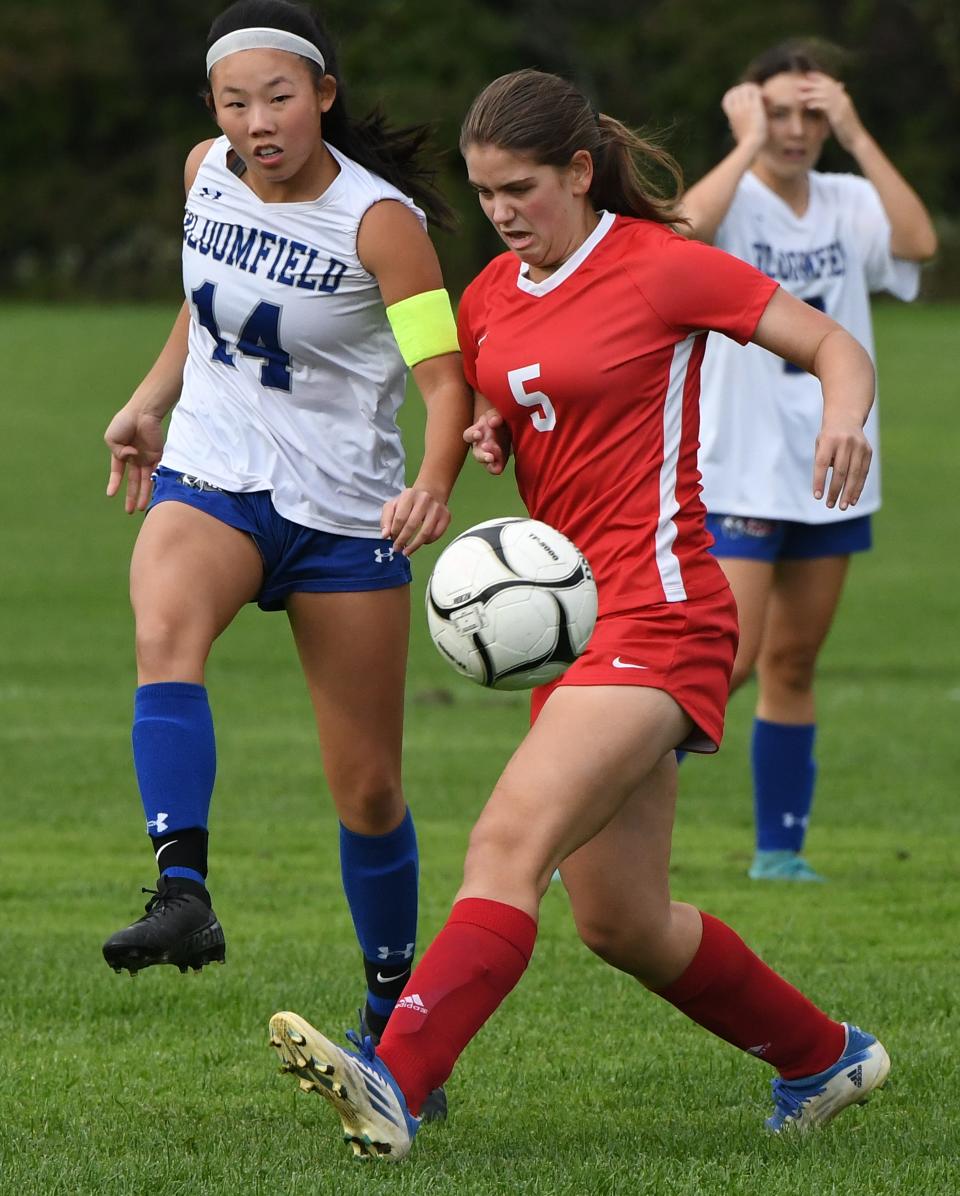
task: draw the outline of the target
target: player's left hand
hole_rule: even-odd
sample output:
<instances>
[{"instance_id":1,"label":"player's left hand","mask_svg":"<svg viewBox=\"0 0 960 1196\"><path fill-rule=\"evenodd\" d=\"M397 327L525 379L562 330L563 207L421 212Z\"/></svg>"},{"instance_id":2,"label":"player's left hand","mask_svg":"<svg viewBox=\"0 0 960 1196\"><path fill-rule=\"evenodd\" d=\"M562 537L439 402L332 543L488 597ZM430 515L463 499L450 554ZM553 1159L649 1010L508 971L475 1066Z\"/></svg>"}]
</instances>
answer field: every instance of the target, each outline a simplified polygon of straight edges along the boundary
<instances>
[{"instance_id":1,"label":"player's left hand","mask_svg":"<svg viewBox=\"0 0 960 1196\"><path fill-rule=\"evenodd\" d=\"M852 151L858 139L865 131L855 107L842 82L820 72L809 72L803 76L799 89L800 100L807 109L824 113L837 140L847 151Z\"/></svg>"},{"instance_id":2,"label":"player's left hand","mask_svg":"<svg viewBox=\"0 0 960 1196\"><path fill-rule=\"evenodd\" d=\"M826 491L826 507L832 508L838 505L842 511L856 504L864 486L872 456L872 449L862 429L858 426L829 425L824 423L817 438L814 467L813 490L815 498L820 499L825 493L827 470L831 471L829 487Z\"/></svg>"},{"instance_id":3,"label":"player's left hand","mask_svg":"<svg viewBox=\"0 0 960 1196\"><path fill-rule=\"evenodd\" d=\"M384 538L392 540L394 548L409 558L423 544L435 542L446 530L452 517L445 502L424 488L415 486L404 489L398 496L384 504L381 519L381 533Z\"/></svg>"},{"instance_id":4,"label":"player's left hand","mask_svg":"<svg viewBox=\"0 0 960 1196\"><path fill-rule=\"evenodd\" d=\"M463 432L464 440L471 446L474 459L481 463L491 475L497 476L503 472L509 456L511 445L510 434L501 414L493 408L489 408L477 417L474 423Z\"/></svg>"}]
</instances>

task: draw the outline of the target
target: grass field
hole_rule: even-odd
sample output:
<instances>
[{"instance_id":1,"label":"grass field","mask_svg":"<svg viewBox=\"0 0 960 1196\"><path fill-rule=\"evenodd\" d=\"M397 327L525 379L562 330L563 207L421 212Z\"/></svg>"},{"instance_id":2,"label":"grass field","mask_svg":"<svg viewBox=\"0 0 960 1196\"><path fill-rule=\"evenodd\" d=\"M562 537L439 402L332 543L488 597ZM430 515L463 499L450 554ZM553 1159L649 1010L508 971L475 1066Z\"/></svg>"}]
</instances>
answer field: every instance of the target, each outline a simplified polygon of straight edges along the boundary
<instances>
[{"instance_id":1,"label":"grass field","mask_svg":"<svg viewBox=\"0 0 960 1196\"><path fill-rule=\"evenodd\" d=\"M100 941L138 911L153 874L128 752L133 666L125 571L137 523L102 497L107 469L100 432L151 359L171 314L154 309L2 309L0 341L7 373L0 458L3 540L0 682L0 1193L25 1194L389 1193L738 1194L951 1194L960 1191L958 1003L960 676L956 534L958 308L881 306L877 316L883 400L885 508L876 521L876 550L858 562L821 670L821 780L809 856L832 880L813 890L763 888L745 880L752 826L744 748L753 695L743 691L732 703L724 752L685 764L674 861L674 893L730 920L753 946L829 1011L880 1033L894 1061L891 1082L866 1110L852 1110L822 1134L803 1140L765 1136L769 1071L707 1035L578 946L560 887L546 896L538 949L525 980L464 1056L450 1084L451 1122L424 1130L404 1168L361 1168L350 1161L327 1107L277 1074L265 1024L276 1008L296 1009L333 1033L350 1024L361 993L359 959L339 885L335 819L323 786L308 703L283 617L246 611L216 649L208 680L219 733L220 766L212 820L212 887L229 942L228 965L183 977L171 968L118 978L101 961ZM410 674L405 781L422 840L424 941L440 927L456 887L469 826L526 723L523 697L490 695L455 678L433 649L417 614ZM511 486L468 467L455 502L455 528L518 508ZM434 550L418 556L418 596ZM418 411L409 403L410 444L417 445Z\"/></svg>"}]
</instances>

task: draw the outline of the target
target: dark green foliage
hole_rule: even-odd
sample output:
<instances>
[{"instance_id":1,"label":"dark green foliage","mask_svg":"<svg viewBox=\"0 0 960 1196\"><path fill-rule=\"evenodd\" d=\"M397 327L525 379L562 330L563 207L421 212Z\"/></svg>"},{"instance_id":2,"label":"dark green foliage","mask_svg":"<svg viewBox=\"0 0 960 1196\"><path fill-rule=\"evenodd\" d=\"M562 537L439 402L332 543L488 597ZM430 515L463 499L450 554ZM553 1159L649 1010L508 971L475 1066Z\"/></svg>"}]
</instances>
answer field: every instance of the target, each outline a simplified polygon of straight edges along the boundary
<instances>
[{"instance_id":1,"label":"dark green foliage","mask_svg":"<svg viewBox=\"0 0 960 1196\"><path fill-rule=\"evenodd\" d=\"M619 0L407 0L334 0L322 8L339 38L351 104L358 115L381 101L394 123L434 122L443 188L463 218L458 236L437 236L452 291L459 290L497 246L466 186L456 145L459 123L476 91L500 73L530 65L575 77L599 107L634 125L658 131L691 178L699 177L723 152L727 134L719 99L757 50L792 34L814 34L835 40L853 51L848 83L867 124L941 220L944 246L930 291L960 290L960 232L946 218L960 189L960 9L948 0L789 0L732 4L727 0L661 0L639 5ZM0 107L6 115L0 185L0 295L125 297L174 296L177 292L183 161L191 145L217 131L198 100L206 31L223 0L5 0L0 45ZM847 169L851 161L831 146L824 163L828 169Z\"/></svg>"}]
</instances>

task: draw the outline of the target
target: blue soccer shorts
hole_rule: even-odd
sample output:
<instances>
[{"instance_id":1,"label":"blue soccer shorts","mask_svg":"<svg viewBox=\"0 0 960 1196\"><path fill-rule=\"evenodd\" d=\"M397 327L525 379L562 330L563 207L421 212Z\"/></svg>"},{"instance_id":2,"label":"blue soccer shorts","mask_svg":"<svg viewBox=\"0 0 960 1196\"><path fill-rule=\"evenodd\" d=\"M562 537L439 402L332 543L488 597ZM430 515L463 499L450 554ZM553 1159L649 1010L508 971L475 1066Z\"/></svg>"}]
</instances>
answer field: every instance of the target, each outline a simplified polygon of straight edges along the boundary
<instances>
[{"instance_id":1,"label":"blue soccer shorts","mask_svg":"<svg viewBox=\"0 0 960 1196\"><path fill-rule=\"evenodd\" d=\"M718 558L738 558L773 563L779 560L808 559L846 555L869 550L872 544L871 515L866 515L830 523L816 524L719 514L707 514L706 527L715 540L710 552Z\"/></svg>"},{"instance_id":2,"label":"blue soccer shorts","mask_svg":"<svg viewBox=\"0 0 960 1196\"><path fill-rule=\"evenodd\" d=\"M306 527L277 514L268 491L241 493L225 491L195 477L161 466L154 474L154 489L150 508L168 500L185 503L251 536L263 560L264 580L256 600L261 609L268 611L285 610L285 597L294 592L351 592L387 589L411 583L410 560L394 549L390 540L344 536Z\"/></svg>"}]
</instances>

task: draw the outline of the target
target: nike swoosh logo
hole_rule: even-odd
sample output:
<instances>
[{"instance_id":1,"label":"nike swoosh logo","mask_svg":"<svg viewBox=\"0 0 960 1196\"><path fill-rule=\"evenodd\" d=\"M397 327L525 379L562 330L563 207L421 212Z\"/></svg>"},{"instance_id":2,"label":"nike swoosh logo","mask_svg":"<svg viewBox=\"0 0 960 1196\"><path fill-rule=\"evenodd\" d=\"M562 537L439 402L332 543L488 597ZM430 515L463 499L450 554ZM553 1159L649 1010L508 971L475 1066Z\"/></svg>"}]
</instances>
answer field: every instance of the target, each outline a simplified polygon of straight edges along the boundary
<instances>
[{"instance_id":1,"label":"nike swoosh logo","mask_svg":"<svg viewBox=\"0 0 960 1196\"><path fill-rule=\"evenodd\" d=\"M156 861L159 862L160 856L164 850L168 847L173 845L179 841L173 840L165 844L155 853L156 857Z\"/></svg>"},{"instance_id":2,"label":"nike swoosh logo","mask_svg":"<svg viewBox=\"0 0 960 1196\"><path fill-rule=\"evenodd\" d=\"M479 347L485 340L490 333L486 333L477 339L477 347Z\"/></svg>"},{"instance_id":3,"label":"nike swoosh logo","mask_svg":"<svg viewBox=\"0 0 960 1196\"><path fill-rule=\"evenodd\" d=\"M408 975L409 975L410 969L406 969L405 971L393 976L384 976L378 971L376 975L377 981L381 983L390 983Z\"/></svg>"},{"instance_id":4,"label":"nike swoosh logo","mask_svg":"<svg viewBox=\"0 0 960 1196\"><path fill-rule=\"evenodd\" d=\"M613 667L618 668L648 669L648 666L621 661L623 660L618 656L612 660Z\"/></svg>"}]
</instances>

